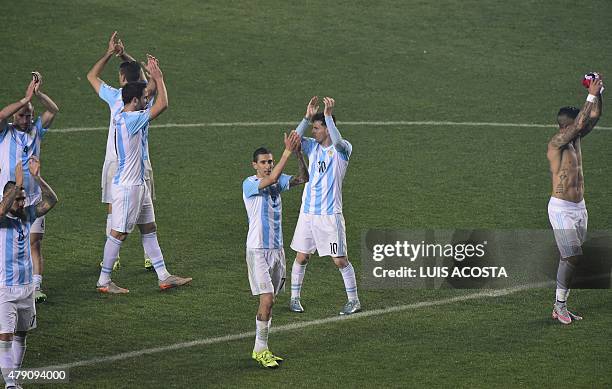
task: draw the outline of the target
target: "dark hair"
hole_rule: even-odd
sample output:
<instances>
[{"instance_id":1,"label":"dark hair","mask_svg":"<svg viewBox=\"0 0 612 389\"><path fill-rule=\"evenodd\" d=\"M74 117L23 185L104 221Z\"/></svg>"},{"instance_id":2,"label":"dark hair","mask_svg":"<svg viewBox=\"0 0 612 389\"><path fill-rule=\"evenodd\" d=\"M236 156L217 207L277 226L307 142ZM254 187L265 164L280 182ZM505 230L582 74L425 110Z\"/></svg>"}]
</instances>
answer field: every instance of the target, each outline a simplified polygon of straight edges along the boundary
<instances>
[{"instance_id":1,"label":"dark hair","mask_svg":"<svg viewBox=\"0 0 612 389\"><path fill-rule=\"evenodd\" d=\"M261 155L268 154L272 154L270 150L264 147L259 147L261 148L256 149L253 154L253 162L257 162L258 160L258 156Z\"/></svg>"},{"instance_id":2,"label":"dark hair","mask_svg":"<svg viewBox=\"0 0 612 389\"><path fill-rule=\"evenodd\" d=\"M3 191L3 196L11 189L16 186L16 182L14 181L8 181L5 185Z\"/></svg>"},{"instance_id":3,"label":"dark hair","mask_svg":"<svg viewBox=\"0 0 612 389\"><path fill-rule=\"evenodd\" d=\"M127 61L120 64L119 69L120 73L124 76L127 82L134 82L140 80L141 72L141 66L135 61Z\"/></svg>"},{"instance_id":4,"label":"dark hair","mask_svg":"<svg viewBox=\"0 0 612 389\"><path fill-rule=\"evenodd\" d=\"M323 112L317 112L312 118L312 122L318 121L322 122L323 125L326 126L325 120L325 116ZM336 120L335 115L332 115L332 118L335 124Z\"/></svg>"},{"instance_id":5,"label":"dark hair","mask_svg":"<svg viewBox=\"0 0 612 389\"><path fill-rule=\"evenodd\" d=\"M124 104L129 104L132 100L134 98L140 99L143 95L146 85L147 84L141 81L137 81L135 82L129 82L124 86L122 88L122 99Z\"/></svg>"},{"instance_id":6,"label":"dark hair","mask_svg":"<svg viewBox=\"0 0 612 389\"><path fill-rule=\"evenodd\" d=\"M572 123L578 115L580 111L578 108L571 106L561 107L557 115L557 121L560 127L564 127Z\"/></svg>"}]
</instances>

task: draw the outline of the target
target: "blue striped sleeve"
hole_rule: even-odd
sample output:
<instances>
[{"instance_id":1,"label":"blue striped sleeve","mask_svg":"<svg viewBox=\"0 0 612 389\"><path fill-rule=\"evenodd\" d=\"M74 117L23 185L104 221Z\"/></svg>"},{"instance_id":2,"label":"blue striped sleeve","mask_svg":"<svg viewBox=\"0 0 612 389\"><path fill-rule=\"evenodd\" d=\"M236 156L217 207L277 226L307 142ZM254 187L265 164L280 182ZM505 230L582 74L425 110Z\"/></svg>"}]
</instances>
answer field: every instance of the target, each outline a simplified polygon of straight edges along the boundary
<instances>
[{"instance_id":1,"label":"blue striped sleeve","mask_svg":"<svg viewBox=\"0 0 612 389\"><path fill-rule=\"evenodd\" d=\"M148 109L141 111L125 112L125 121L126 127L129 133L133 135L145 128L148 123L150 119L150 109Z\"/></svg>"},{"instance_id":2,"label":"blue striped sleeve","mask_svg":"<svg viewBox=\"0 0 612 389\"><path fill-rule=\"evenodd\" d=\"M306 155L308 155L313 149L316 145L316 140L312 138L307 137L303 137L301 142L302 152Z\"/></svg>"},{"instance_id":3,"label":"blue striped sleeve","mask_svg":"<svg viewBox=\"0 0 612 389\"><path fill-rule=\"evenodd\" d=\"M42 123L42 118L39 116L35 122L34 125L34 127L37 133L40 137L42 139L48 131L48 128L43 128Z\"/></svg>"},{"instance_id":4,"label":"blue striped sleeve","mask_svg":"<svg viewBox=\"0 0 612 389\"><path fill-rule=\"evenodd\" d=\"M296 129L296 132L301 136L303 136L310 123L309 119L303 118Z\"/></svg>"},{"instance_id":5,"label":"blue striped sleeve","mask_svg":"<svg viewBox=\"0 0 612 389\"><path fill-rule=\"evenodd\" d=\"M281 174L281 175L278 182L280 187L280 192L289 190L290 186L290 181L292 177L291 175L283 174Z\"/></svg>"},{"instance_id":6,"label":"blue striped sleeve","mask_svg":"<svg viewBox=\"0 0 612 389\"><path fill-rule=\"evenodd\" d=\"M243 192L246 197L251 197L259 194L259 182L258 180L254 181L247 178L243 182Z\"/></svg>"},{"instance_id":7,"label":"blue striped sleeve","mask_svg":"<svg viewBox=\"0 0 612 389\"><path fill-rule=\"evenodd\" d=\"M99 97L103 100L111 107L117 100L121 98L121 90L112 87L103 82L102 83L99 90Z\"/></svg>"}]
</instances>

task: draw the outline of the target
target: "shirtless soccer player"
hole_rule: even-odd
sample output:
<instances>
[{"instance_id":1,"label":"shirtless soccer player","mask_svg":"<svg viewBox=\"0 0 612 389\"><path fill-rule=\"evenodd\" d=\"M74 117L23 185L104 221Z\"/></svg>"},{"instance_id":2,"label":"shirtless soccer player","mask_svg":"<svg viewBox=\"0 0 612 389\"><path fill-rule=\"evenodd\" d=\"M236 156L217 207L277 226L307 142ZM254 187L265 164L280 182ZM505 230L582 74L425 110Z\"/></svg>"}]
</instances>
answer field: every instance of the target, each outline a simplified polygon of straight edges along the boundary
<instances>
[{"instance_id":1,"label":"shirtless soccer player","mask_svg":"<svg viewBox=\"0 0 612 389\"><path fill-rule=\"evenodd\" d=\"M122 89L114 88L102 80L100 76L105 66L113 56L119 57L122 61L119 67L119 86L124 87L128 82L141 81L147 81L145 75L140 66L126 51L123 43L117 36L117 32L114 32L109 40L107 51L93 66L87 75L88 80L100 98L108 104L110 111L110 124L107 139L105 159L103 167L101 184L102 192L102 202L107 204L106 237L110 233L112 208L112 181L117 171L118 163L118 158L115 146L115 134L112 122L113 118L124 106L121 94ZM144 151L145 177L145 184L150 191L152 200L155 200L155 194L152 168L149 157L148 142ZM155 92L155 82L151 80L146 87L145 94L149 97ZM154 269L150 260L145 251L144 267L148 270ZM119 258L115 263L113 269L118 269L120 265ZM153 99L149 98L149 106L152 104Z\"/></svg>"},{"instance_id":2,"label":"shirtless soccer player","mask_svg":"<svg viewBox=\"0 0 612 389\"><path fill-rule=\"evenodd\" d=\"M335 125L333 111L335 103L334 99L328 97L324 98L324 113L318 113L318 99L315 95L309 102L305 117L296 130L302 136L312 120L312 138L302 137L302 151L308 156L309 168L309 182L304 188L300 213L291 246L297 253L292 269L290 311L297 312L305 311L300 302L300 294L306 266L311 254L317 251L319 256L331 256L342 276L348 300L340 312L341 315L348 315L362 310L358 297L355 271L347 256L347 250L345 224L342 212L342 185L352 151L352 145L342 137Z\"/></svg>"},{"instance_id":3,"label":"shirtless soccer player","mask_svg":"<svg viewBox=\"0 0 612 389\"><path fill-rule=\"evenodd\" d=\"M263 366L269 368L276 368L282 359L272 354L268 347L268 335L271 323L272 308L275 296L284 289L286 271L285 256L283 246L281 192L308 181L308 174L300 145L300 137L295 131L288 138L285 134L285 150L276 167L271 152L265 148L259 148L254 152L252 165L257 174L245 179L243 183L243 199L248 215L249 228L247 239L246 259L248 267L248 273L252 294L259 296L259 306L256 318L256 337L252 357ZM294 177L282 173L288 159L293 151L297 154L299 173Z\"/></svg>"},{"instance_id":4,"label":"shirtless soccer player","mask_svg":"<svg viewBox=\"0 0 612 389\"><path fill-rule=\"evenodd\" d=\"M548 144L547 157L549 161L552 180L552 195L548 205L549 220L554 231L555 238L560 254L560 258L557 275L556 299L551 316L564 324L569 324L574 320L579 320L583 318L568 311L566 302L570 291L570 286L574 272L582 254L582 245L586 238L588 216L584 199L584 180L582 168L581 139L589 133L595 126L601 114L601 91L604 84L600 78L592 81L588 89L589 94L581 110L573 107L564 107L560 109L557 118L560 130L552 138Z\"/></svg>"}]
</instances>

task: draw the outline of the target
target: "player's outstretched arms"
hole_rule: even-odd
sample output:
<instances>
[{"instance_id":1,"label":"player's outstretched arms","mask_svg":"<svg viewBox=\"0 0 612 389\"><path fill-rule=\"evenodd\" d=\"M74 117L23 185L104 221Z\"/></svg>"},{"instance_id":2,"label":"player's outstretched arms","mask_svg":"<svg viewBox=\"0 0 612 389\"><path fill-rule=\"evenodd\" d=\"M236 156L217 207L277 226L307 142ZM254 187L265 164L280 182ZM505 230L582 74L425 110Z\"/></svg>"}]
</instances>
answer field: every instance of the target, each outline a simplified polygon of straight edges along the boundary
<instances>
[{"instance_id":1,"label":"player's outstretched arms","mask_svg":"<svg viewBox=\"0 0 612 389\"><path fill-rule=\"evenodd\" d=\"M296 154L298 165L298 172L297 176L292 177L289 183L290 188L298 185L303 184L309 181L309 177L308 168L305 161L304 156L301 149L301 141L297 147L294 153Z\"/></svg>"},{"instance_id":2,"label":"player's outstretched arms","mask_svg":"<svg viewBox=\"0 0 612 389\"><path fill-rule=\"evenodd\" d=\"M317 113L319 108L318 101L318 96L313 96L310 100L307 106L306 112L303 119L299 124L295 131L303 138L305 132L309 125L312 120L313 116Z\"/></svg>"},{"instance_id":3,"label":"player's outstretched arms","mask_svg":"<svg viewBox=\"0 0 612 389\"><path fill-rule=\"evenodd\" d=\"M26 90L25 97L17 102L8 105L1 110L0 111L0 131L2 131L6 126L8 120L11 116L25 105L30 102L34 94L34 92L37 86L37 82L33 79L32 79Z\"/></svg>"},{"instance_id":4,"label":"player's outstretched arms","mask_svg":"<svg viewBox=\"0 0 612 389\"><path fill-rule=\"evenodd\" d=\"M21 163L17 163L15 167L15 181L16 185L4 195L1 202L0 200L0 218L5 216L11 208L13 203L19 192L22 188L23 184L23 168Z\"/></svg>"},{"instance_id":5,"label":"player's outstretched arms","mask_svg":"<svg viewBox=\"0 0 612 389\"><path fill-rule=\"evenodd\" d=\"M87 78L89 82L96 92L99 94L100 88L103 81L99 77L106 65L112 57L120 49L117 43L117 31L114 31L109 40L107 50L103 56L96 62L87 74Z\"/></svg>"},{"instance_id":6,"label":"player's outstretched arms","mask_svg":"<svg viewBox=\"0 0 612 389\"><path fill-rule=\"evenodd\" d=\"M30 174L35 180L41 189L42 195L41 201L36 205L35 212L35 216L39 217L44 215L55 206L58 200L57 196L50 186L40 177L40 163L37 157L31 157L29 161L29 168Z\"/></svg>"},{"instance_id":7,"label":"player's outstretched arms","mask_svg":"<svg viewBox=\"0 0 612 389\"><path fill-rule=\"evenodd\" d=\"M601 79L591 81L589 88L589 95L578 115L574 121L574 123L564 128L561 128L557 134L553 136L549 143L549 147L558 149L561 148L567 144L577 136L585 129L590 119L591 111L595 105L599 93L603 84Z\"/></svg>"},{"instance_id":8,"label":"player's outstretched arms","mask_svg":"<svg viewBox=\"0 0 612 389\"><path fill-rule=\"evenodd\" d=\"M150 74L151 78L155 83L157 88L157 97L154 104L151 108L150 113L150 120L153 120L168 108L168 99L166 87L163 78L163 74L160 69L158 63L157 59L153 56L147 55L148 59L148 62L146 66L146 71Z\"/></svg>"},{"instance_id":9,"label":"player's outstretched arms","mask_svg":"<svg viewBox=\"0 0 612 389\"><path fill-rule=\"evenodd\" d=\"M34 93L37 97L46 110L41 117L42 123L42 128L49 128L51 125L55 116L59 112L59 108L55 102L48 96L41 91L40 90L42 83L42 75L38 72L34 71L36 72L32 72L35 80L38 80L38 84L35 89Z\"/></svg>"},{"instance_id":10,"label":"player's outstretched arms","mask_svg":"<svg viewBox=\"0 0 612 389\"><path fill-rule=\"evenodd\" d=\"M284 139L285 149L279 161L275 166L269 176L266 176L260 180L258 188L261 189L274 184L278 181L292 152L294 152L299 146L301 139L297 133L293 132L288 136L285 132Z\"/></svg>"}]
</instances>

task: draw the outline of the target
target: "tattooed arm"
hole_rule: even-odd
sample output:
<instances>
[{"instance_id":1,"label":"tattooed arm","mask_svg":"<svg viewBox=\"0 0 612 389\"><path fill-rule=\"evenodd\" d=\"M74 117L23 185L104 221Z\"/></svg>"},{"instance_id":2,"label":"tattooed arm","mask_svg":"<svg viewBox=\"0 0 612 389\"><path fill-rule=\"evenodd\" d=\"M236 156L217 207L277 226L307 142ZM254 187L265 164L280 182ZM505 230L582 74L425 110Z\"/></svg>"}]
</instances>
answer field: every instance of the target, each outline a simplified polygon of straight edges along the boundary
<instances>
[{"instance_id":1,"label":"tattooed arm","mask_svg":"<svg viewBox=\"0 0 612 389\"><path fill-rule=\"evenodd\" d=\"M592 109L587 123L584 129L580 132L580 136L583 137L590 133L593 129L597 123L601 115L602 111L602 97L599 93Z\"/></svg>"},{"instance_id":2,"label":"tattooed arm","mask_svg":"<svg viewBox=\"0 0 612 389\"><path fill-rule=\"evenodd\" d=\"M560 129L560 131L550 140L549 145L554 148L558 149L564 146L581 133L587 126L591 120L591 112L595 106L598 99L596 98L595 102L586 101L583 106L578 115L572 124L566 127ZM603 80L599 79L595 81L592 81L589 87L589 94L597 96L601 89Z\"/></svg>"},{"instance_id":3,"label":"tattooed arm","mask_svg":"<svg viewBox=\"0 0 612 389\"><path fill-rule=\"evenodd\" d=\"M290 188L307 182L309 181L309 175L306 163L304 159L304 156L301 150L301 142L295 152L297 157L298 167L298 175L293 177L292 178L289 183Z\"/></svg>"},{"instance_id":4,"label":"tattooed arm","mask_svg":"<svg viewBox=\"0 0 612 389\"><path fill-rule=\"evenodd\" d=\"M36 183L40 186L42 194L42 198L40 202L36 205L35 212L37 218L44 215L55 206L58 200L57 196L51 188L40 176L40 163L36 157L32 157L29 162L29 168L31 176L35 179Z\"/></svg>"}]
</instances>

